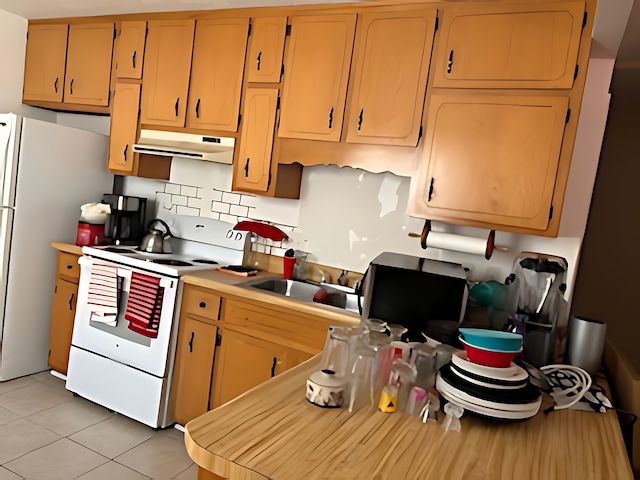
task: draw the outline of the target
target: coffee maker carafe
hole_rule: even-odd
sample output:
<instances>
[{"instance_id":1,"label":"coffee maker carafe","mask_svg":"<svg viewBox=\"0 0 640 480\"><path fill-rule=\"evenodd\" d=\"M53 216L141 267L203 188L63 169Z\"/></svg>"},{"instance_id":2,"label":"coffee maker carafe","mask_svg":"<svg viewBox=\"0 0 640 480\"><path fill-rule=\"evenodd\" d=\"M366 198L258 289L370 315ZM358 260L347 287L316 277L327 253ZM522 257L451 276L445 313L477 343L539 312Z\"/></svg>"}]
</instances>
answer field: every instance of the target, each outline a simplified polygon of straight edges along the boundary
<instances>
[{"instance_id":1,"label":"coffee maker carafe","mask_svg":"<svg viewBox=\"0 0 640 480\"><path fill-rule=\"evenodd\" d=\"M108 218L105 228L105 233L108 242L118 245L139 245L140 242L145 232L145 226L146 198L111 194L104 194L102 202L110 205L111 209L111 213Z\"/></svg>"}]
</instances>

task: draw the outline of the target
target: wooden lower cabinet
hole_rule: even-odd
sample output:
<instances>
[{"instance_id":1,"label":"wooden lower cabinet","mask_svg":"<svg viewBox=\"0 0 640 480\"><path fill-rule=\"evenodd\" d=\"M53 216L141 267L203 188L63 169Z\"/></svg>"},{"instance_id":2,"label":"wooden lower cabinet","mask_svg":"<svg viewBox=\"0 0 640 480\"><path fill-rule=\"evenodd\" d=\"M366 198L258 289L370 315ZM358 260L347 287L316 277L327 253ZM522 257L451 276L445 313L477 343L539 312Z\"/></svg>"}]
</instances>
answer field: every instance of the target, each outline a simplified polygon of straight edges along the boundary
<instances>
[{"instance_id":1,"label":"wooden lower cabinet","mask_svg":"<svg viewBox=\"0 0 640 480\"><path fill-rule=\"evenodd\" d=\"M183 316L180 321L174 378L172 385L173 407L174 419L180 424L184 424L209 410L209 400L217 333L218 329L215 325L188 317Z\"/></svg>"},{"instance_id":2,"label":"wooden lower cabinet","mask_svg":"<svg viewBox=\"0 0 640 480\"><path fill-rule=\"evenodd\" d=\"M79 267L77 262L78 255L62 252L58 252L57 271L50 323L50 334L48 364L54 370L66 375L74 322L78 290Z\"/></svg>"}]
</instances>

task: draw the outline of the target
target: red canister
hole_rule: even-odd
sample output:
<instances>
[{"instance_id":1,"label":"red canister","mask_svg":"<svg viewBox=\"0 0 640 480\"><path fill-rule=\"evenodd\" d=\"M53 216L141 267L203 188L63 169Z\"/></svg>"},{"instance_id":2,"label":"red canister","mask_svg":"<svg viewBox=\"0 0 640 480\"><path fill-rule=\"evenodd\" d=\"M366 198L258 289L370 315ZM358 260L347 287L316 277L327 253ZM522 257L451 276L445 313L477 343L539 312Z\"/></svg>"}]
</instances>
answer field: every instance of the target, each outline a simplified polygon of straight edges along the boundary
<instances>
[{"instance_id":1,"label":"red canister","mask_svg":"<svg viewBox=\"0 0 640 480\"><path fill-rule=\"evenodd\" d=\"M78 223L76 241L76 245L81 246L93 246L99 243L100 238L104 237L105 232L105 228L104 224L92 224L80 221Z\"/></svg>"}]
</instances>

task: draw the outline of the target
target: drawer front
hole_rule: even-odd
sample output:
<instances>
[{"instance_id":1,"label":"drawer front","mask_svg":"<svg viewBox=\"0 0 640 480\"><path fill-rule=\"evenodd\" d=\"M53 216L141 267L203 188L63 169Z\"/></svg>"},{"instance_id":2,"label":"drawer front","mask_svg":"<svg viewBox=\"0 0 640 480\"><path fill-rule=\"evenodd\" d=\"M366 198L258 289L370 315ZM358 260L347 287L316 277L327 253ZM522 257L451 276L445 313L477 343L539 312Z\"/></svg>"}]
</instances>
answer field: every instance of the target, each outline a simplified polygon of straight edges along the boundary
<instances>
[{"instance_id":1,"label":"drawer front","mask_svg":"<svg viewBox=\"0 0 640 480\"><path fill-rule=\"evenodd\" d=\"M208 290L188 285L185 285L182 298L181 314L194 315L211 320L218 320L219 316L221 297Z\"/></svg>"},{"instance_id":2,"label":"drawer front","mask_svg":"<svg viewBox=\"0 0 640 480\"><path fill-rule=\"evenodd\" d=\"M269 309L259 306L233 300L225 300L222 310L222 318L226 324L236 326L251 332L257 336L286 345L292 345L292 341L300 347L305 346L317 353L323 348L329 323L318 318L308 317L293 311Z\"/></svg>"},{"instance_id":3,"label":"drawer front","mask_svg":"<svg viewBox=\"0 0 640 480\"><path fill-rule=\"evenodd\" d=\"M73 281L78 282L80 274L80 267L78 261L79 256L74 254L63 252L58 252L57 275L64 277Z\"/></svg>"}]
</instances>

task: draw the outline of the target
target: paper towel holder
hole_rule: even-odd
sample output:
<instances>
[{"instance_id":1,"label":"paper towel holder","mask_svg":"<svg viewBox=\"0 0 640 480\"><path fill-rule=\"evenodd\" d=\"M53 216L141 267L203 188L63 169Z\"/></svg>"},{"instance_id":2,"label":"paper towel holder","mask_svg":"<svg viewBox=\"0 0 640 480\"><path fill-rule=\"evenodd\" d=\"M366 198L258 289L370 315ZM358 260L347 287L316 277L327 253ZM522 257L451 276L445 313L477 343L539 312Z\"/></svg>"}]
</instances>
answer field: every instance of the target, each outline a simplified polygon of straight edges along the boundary
<instances>
[{"instance_id":1,"label":"paper towel holder","mask_svg":"<svg viewBox=\"0 0 640 480\"><path fill-rule=\"evenodd\" d=\"M495 230L490 230L487 238L486 245L484 252L485 259L489 260L493 254L494 250L507 251L507 248L498 246L495 245ZM426 218L421 234L419 234L412 232L408 233L410 237L419 237L422 249L426 249L428 245L427 244L427 239L430 232L431 234L431 220Z\"/></svg>"}]
</instances>

